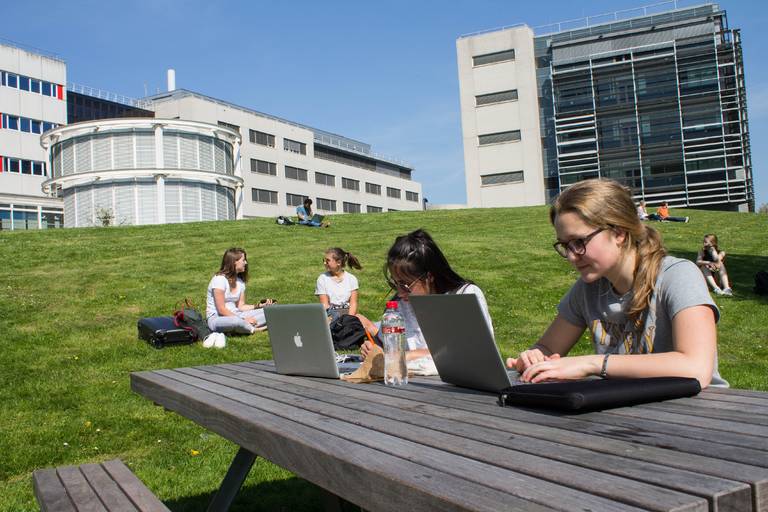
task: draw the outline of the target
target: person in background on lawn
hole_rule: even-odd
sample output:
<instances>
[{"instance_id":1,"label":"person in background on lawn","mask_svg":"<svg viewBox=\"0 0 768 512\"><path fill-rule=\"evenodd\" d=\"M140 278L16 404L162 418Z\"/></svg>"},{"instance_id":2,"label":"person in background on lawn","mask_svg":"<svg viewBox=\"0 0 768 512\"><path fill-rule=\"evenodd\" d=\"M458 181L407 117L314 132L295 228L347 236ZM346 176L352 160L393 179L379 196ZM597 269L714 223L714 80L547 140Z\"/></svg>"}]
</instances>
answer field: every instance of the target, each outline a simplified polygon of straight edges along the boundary
<instances>
[{"instance_id":1,"label":"person in background on lawn","mask_svg":"<svg viewBox=\"0 0 768 512\"><path fill-rule=\"evenodd\" d=\"M247 256L245 250L238 248L231 248L226 250L222 258L221 267L211 280L207 290L206 313L209 328L215 332L227 333L250 334L258 330L266 330L266 319L262 308L273 303L273 299L267 299L256 305L246 303L246 284L248 280L248 269Z\"/></svg>"},{"instance_id":2,"label":"person in background on lawn","mask_svg":"<svg viewBox=\"0 0 768 512\"><path fill-rule=\"evenodd\" d=\"M643 221L649 219L649 216L646 209L646 202L643 200L641 200L638 205L637 208L637 214L639 219Z\"/></svg>"},{"instance_id":3,"label":"person in background on lawn","mask_svg":"<svg viewBox=\"0 0 768 512\"><path fill-rule=\"evenodd\" d=\"M355 256L339 247L333 247L325 251L323 261L326 271L317 277L315 294L328 313L329 318L333 320L345 314L356 315L358 311L358 282L357 277L345 270L346 266L357 269L362 269L360 262Z\"/></svg>"},{"instance_id":4,"label":"person in background on lawn","mask_svg":"<svg viewBox=\"0 0 768 512\"><path fill-rule=\"evenodd\" d=\"M313 203L311 199L305 198L303 202L303 205L296 208L296 212L298 219L298 224L314 227L327 227L329 223L323 222L319 222L313 219L312 205Z\"/></svg>"},{"instance_id":5,"label":"person in background on lawn","mask_svg":"<svg viewBox=\"0 0 768 512\"><path fill-rule=\"evenodd\" d=\"M697 378L702 387L729 385L720 377L717 367L716 323L719 318L719 310L712 300L700 272L691 261L668 256L658 233L639 219L629 190L614 181L598 179L582 181L568 188L558 196L550 210L550 220L556 232L555 250L580 273L580 278L559 303L557 316L536 344L516 357L507 359L507 365L520 373L523 381L538 382L555 379L579 379L595 375L605 378L676 376ZM565 357L588 328L596 355Z\"/></svg>"},{"instance_id":6,"label":"person in background on lawn","mask_svg":"<svg viewBox=\"0 0 768 512\"><path fill-rule=\"evenodd\" d=\"M689 222L689 217L673 217L669 215L669 209L668 204L665 200L659 207L656 212L648 217L651 220L674 222L683 222L685 223Z\"/></svg>"},{"instance_id":7,"label":"person in background on lawn","mask_svg":"<svg viewBox=\"0 0 768 512\"><path fill-rule=\"evenodd\" d=\"M385 279L396 295L391 299L399 302L398 308L405 321L407 348L406 361L413 361L423 358L429 358L432 365L430 354L414 313L408 299L410 295L447 294L475 294L477 298L489 328L493 331L491 319L483 292L478 286L456 273L451 267L443 253L427 231L420 229L397 238L389 250L384 270ZM372 336L378 335L378 326L362 315L358 316L366 329ZM362 356L366 358L373 346L368 339L361 347Z\"/></svg>"},{"instance_id":8,"label":"person in background on lawn","mask_svg":"<svg viewBox=\"0 0 768 512\"><path fill-rule=\"evenodd\" d=\"M706 234L703 239L703 247L699 250L696 262L703 274L707 282L716 295L732 296L733 295L724 261L726 253L718 248L718 240L715 234ZM714 276L719 276L720 285L719 287Z\"/></svg>"}]
</instances>

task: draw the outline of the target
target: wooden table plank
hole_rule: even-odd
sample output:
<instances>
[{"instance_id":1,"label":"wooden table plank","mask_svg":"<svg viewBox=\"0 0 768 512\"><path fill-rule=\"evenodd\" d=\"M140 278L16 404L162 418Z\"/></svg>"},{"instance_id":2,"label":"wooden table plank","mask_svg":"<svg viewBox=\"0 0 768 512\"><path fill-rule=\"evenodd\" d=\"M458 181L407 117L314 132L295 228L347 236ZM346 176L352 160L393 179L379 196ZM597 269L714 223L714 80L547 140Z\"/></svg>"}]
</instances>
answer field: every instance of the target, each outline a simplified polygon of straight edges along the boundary
<instances>
[{"instance_id":1,"label":"wooden table plank","mask_svg":"<svg viewBox=\"0 0 768 512\"><path fill-rule=\"evenodd\" d=\"M653 433L646 436L634 435L607 437L604 433L613 431L611 427L601 430L593 428L588 432L583 431L590 423L575 421L570 417L561 418L560 428L541 424L531 420L533 413L516 408L498 408L503 418L487 414L487 406L482 407L464 405L463 409L447 407L444 394L420 392L402 393L400 389L391 389L385 386L363 385L354 386L343 382L325 379L298 379L312 386L336 386L352 396L358 396L376 403L388 404L407 410L422 412L428 411L432 415L449 419L460 419L468 423L479 422L477 412L486 412L481 424L514 434L526 435L542 439L556 439L562 443L611 454L619 453L641 460L704 473L714 476L733 479L749 484L753 488L753 509L763 512L768 510L768 471L764 468L721 459L713 455L713 445L708 442L695 441L694 451L681 451L679 444L687 444L688 440L666 437L667 443L658 443L658 439ZM255 370L261 372L263 376L278 379L293 379L277 375L270 363L239 363L245 376ZM444 385L439 389L463 392L460 388ZM406 388L421 389L409 384ZM546 418L558 418L543 413ZM509 422L510 417L520 421ZM655 440L659 446L652 445ZM491 395L485 394L486 400ZM424 399L426 393L429 397Z\"/></svg>"},{"instance_id":2,"label":"wooden table plank","mask_svg":"<svg viewBox=\"0 0 768 512\"><path fill-rule=\"evenodd\" d=\"M280 397L284 401L339 418L347 418L367 428L391 432L428 442L433 446L523 472L535 477L574 486L591 493L618 497L615 488L625 490L634 486L625 480L613 481L609 475L620 475L635 481L677 490L706 498L720 511L744 511L751 507L750 489L747 484L634 460L614 455L608 455L549 441L522 436L513 436L501 431L383 405L375 401L355 398L349 395L339 396L322 389L296 384L304 381L289 377L276 381L259 375L239 373L234 365L219 365L214 367L205 367L205 371L217 373L226 379L241 380L242 384L233 384L244 390L267 397ZM641 501L632 501L637 505L652 508L661 501L652 493L646 494L640 486L636 491L643 494ZM567 470L558 470L561 466L556 461L563 462ZM447 434L441 440L437 434L441 432ZM390 418L397 418L396 424L392 425ZM224 383L228 380L212 379Z\"/></svg>"},{"instance_id":3,"label":"wooden table plank","mask_svg":"<svg viewBox=\"0 0 768 512\"><path fill-rule=\"evenodd\" d=\"M182 383L167 376L164 371L132 373L131 386L134 391L168 409L177 412L229 440L360 506L372 510L393 511L412 510L416 511L511 510L551 511L556 509L521 499L485 486L476 484L350 441L342 444L337 437L253 408L246 408L232 400Z\"/></svg>"},{"instance_id":4,"label":"wooden table plank","mask_svg":"<svg viewBox=\"0 0 768 512\"><path fill-rule=\"evenodd\" d=\"M621 501L621 496L608 499L536 478L481 461L452 453L384 431L378 431L360 425L357 420L338 419L323 413L313 412L296 404L308 405L308 401L296 395L276 399L251 394L238 387L220 383L204 378L208 375L225 379L200 369L179 369L165 374L178 381L238 401L237 408L255 408L338 437L338 448L343 451L345 444L356 443L436 470L528 500L544 504L554 503L565 510L575 510L582 508L600 510L640 510ZM669 491L653 493L653 488L646 485L643 489L662 503L653 510L707 511L706 500ZM639 493L632 494L633 489L628 489L626 495L640 501ZM398 422L388 422L388 428L397 429ZM649 500L644 509L653 506L653 502ZM281 395L279 391L272 390L272 395ZM421 434L430 435L425 429Z\"/></svg>"}]
</instances>

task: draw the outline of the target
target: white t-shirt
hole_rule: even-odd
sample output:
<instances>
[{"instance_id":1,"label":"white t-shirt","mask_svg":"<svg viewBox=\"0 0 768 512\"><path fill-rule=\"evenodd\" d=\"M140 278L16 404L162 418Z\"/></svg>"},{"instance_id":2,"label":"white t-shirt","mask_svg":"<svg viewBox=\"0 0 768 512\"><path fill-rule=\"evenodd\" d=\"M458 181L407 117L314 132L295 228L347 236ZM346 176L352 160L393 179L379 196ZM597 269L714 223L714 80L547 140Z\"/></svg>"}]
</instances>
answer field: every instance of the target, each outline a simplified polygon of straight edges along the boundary
<instances>
[{"instance_id":1,"label":"white t-shirt","mask_svg":"<svg viewBox=\"0 0 768 512\"><path fill-rule=\"evenodd\" d=\"M207 292L206 311L207 318L219 315L215 304L214 293L214 289L224 290L225 307L234 313L238 311L237 305L246 287L244 282L239 277L236 281L236 287L234 291L231 290L227 278L223 275L214 275L208 286Z\"/></svg>"},{"instance_id":2,"label":"white t-shirt","mask_svg":"<svg viewBox=\"0 0 768 512\"><path fill-rule=\"evenodd\" d=\"M333 278L329 272L325 272L317 278L315 295L327 295L331 305L343 305L349 302L352 292L359 288L357 278L351 273L344 271L342 276L342 280L338 282Z\"/></svg>"},{"instance_id":3,"label":"white t-shirt","mask_svg":"<svg viewBox=\"0 0 768 512\"><path fill-rule=\"evenodd\" d=\"M406 338L408 345L408 350L428 348L412 307L409 302L400 300L398 307L405 321L406 333ZM472 283L461 288L454 293L461 294L474 294L477 296L480 308L490 329L492 336L494 333L493 326L485 297L481 289Z\"/></svg>"}]
</instances>

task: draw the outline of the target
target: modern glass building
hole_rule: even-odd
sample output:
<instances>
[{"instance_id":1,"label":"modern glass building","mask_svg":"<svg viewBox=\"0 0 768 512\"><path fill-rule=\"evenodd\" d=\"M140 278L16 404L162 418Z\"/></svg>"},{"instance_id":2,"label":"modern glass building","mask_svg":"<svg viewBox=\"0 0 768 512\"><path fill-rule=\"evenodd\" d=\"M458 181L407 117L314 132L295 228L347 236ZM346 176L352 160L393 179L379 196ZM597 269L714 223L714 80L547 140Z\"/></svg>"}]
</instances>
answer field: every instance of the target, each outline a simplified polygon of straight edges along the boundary
<instances>
[{"instance_id":1,"label":"modern glass building","mask_svg":"<svg viewBox=\"0 0 768 512\"><path fill-rule=\"evenodd\" d=\"M636 198L646 200L651 206L665 200L674 206L734 210L754 210L754 201L743 63L739 30L728 28L726 13L716 3L656 12L622 19L615 12L612 21L570 30L561 30L535 36L533 41L538 107L542 169L524 169L527 179L543 179L544 201L549 202L564 188L583 179L601 177L614 179L632 188ZM488 38L488 34L469 37Z\"/></svg>"}]
</instances>

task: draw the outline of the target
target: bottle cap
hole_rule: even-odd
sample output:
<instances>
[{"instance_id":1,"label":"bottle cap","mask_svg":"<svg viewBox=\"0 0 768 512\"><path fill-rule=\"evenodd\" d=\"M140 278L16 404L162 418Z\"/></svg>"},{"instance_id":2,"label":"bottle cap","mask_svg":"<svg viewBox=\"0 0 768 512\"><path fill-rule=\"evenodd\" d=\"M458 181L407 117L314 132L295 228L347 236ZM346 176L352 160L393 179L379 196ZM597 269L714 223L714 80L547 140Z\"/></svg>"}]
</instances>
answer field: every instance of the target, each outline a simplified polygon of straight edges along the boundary
<instances>
[{"instance_id":1,"label":"bottle cap","mask_svg":"<svg viewBox=\"0 0 768 512\"><path fill-rule=\"evenodd\" d=\"M397 309L398 307L398 302L396 301L387 301L386 304L386 309Z\"/></svg>"}]
</instances>

